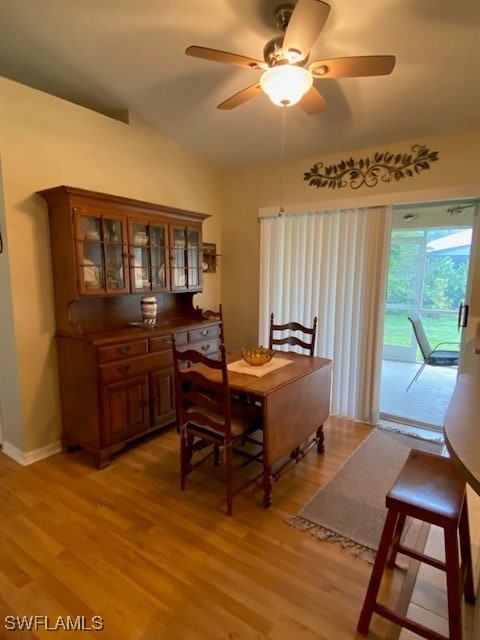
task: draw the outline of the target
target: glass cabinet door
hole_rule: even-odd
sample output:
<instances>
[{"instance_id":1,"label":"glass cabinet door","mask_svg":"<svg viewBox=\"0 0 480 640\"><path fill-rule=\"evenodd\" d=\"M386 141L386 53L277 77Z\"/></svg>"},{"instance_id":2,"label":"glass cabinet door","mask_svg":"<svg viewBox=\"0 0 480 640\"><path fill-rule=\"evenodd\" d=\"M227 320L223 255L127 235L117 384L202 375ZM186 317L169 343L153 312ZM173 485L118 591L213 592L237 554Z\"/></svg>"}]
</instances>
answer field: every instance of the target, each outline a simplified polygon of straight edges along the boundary
<instances>
[{"instance_id":1,"label":"glass cabinet door","mask_svg":"<svg viewBox=\"0 0 480 640\"><path fill-rule=\"evenodd\" d=\"M166 290L169 286L167 268L167 229L166 224L135 221L131 221L130 226L130 261L132 290L142 292Z\"/></svg>"},{"instance_id":2,"label":"glass cabinet door","mask_svg":"<svg viewBox=\"0 0 480 640\"><path fill-rule=\"evenodd\" d=\"M201 231L199 226L177 226L151 219L136 219L103 212L99 209L86 207L81 209L73 208L77 243L77 277L80 294L89 296L129 293L143 293L169 291L201 290L202 282Z\"/></svg>"},{"instance_id":3,"label":"glass cabinet door","mask_svg":"<svg viewBox=\"0 0 480 640\"><path fill-rule=\"evenodd\" d=\"M124 247L125 243L122 222L120 219L113 219L103 218L104 236L105 266L105 279L107 292L113 292L128 290L128 284L125 260L125 252Z\"/></svg>"},{"instance_id":4,"label":"glass cabinet door","mask_svg":"<svg viewBox=\"0 0 480 640\"><path fill-rule=\"evenodd\" d=\"M125 241L125 230L120 217L108 216L103 216L101 212L75 209L76 216L78 268L78 276L80 293L86 295L103 295L111 293L119 293L128 291L128 282L126 276L126 269L124 245Z\"/></svg>"},{"instance_id":5,"label":"glass cabinet door","mask_svg":"<svg viewBox=\"0 0 480 640\"><path fill-rule=\"evenodd\" d=\"M202 262L200 258L201 247L200 232L199 228L189 227L172 227L171 244L171 263L172 281L171 286L172 290L189 290L193 289L200 290L202 283Z\"/></svg>"},{"instance_id":6,"label":"glass cabinet door","mask_svg":"<svg viewBox=\"0 0 480 640\"><path fill-rule=\"evenodd\" d=\"M201 285L202 261L200 259L200 235L199 230L188 228L187 231L187 268L188 288L199 288Z\"/></svg>"},{"instance_id":7,"label":"glass cabinet door","mask_svg":"<svg viewBox=\"0 0 480 640\"><path fill-rule=\"evenodd\" d=\"M186 232L185 228L173 227L172 232L171 261L172 285L172 289L186 289L187 285L186 252Z\"/></svg>"},{"instance_id":8,"label":"glass cabinet door","mask_svg":"<svg viewBox=\"0 0 480 640\"><path fill-rule=\"evenodd\" d=\"M167 236L167 229L166 225L150 224L151 253L152 277L151 276L153 290L166 289L169 287L169 273L167 267L167 253L168 249Z\"/></svg>"}]
</instances>

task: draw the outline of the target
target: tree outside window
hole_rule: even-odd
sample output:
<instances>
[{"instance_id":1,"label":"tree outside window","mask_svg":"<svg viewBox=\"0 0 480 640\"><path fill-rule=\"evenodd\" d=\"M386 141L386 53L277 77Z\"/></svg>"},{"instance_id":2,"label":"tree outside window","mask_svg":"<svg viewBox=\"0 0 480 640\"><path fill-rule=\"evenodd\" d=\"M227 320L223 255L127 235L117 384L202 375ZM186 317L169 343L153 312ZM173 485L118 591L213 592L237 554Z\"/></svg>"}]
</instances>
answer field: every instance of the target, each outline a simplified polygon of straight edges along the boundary
<instances>
[{"instance_id":1,"label":"tree outside window","mask_svg":"<svg viewBox=\"0 0 480 640\"><path fill-rule=\"evenodd\" d=\"M471 237L471 229L423 229L401 230L393 231L389 265L384 342L385 346L385 357L397 359L411 360L419 357L410 324L406 317L412 313L418 313L422 318L426 333L432 345L442 342L460 341L457 326L457 310L460 303L465 297L468 271Z\"/></svg>"}]
</instances>

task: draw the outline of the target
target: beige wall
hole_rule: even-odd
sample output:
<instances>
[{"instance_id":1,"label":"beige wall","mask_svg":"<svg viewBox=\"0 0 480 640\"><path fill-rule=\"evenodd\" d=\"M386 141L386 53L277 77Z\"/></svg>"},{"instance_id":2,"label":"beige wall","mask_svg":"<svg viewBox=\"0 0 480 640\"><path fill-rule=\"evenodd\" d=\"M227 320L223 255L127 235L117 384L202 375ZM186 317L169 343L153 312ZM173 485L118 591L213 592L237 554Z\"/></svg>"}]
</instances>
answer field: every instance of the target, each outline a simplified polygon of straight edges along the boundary
<instances>
[{"instance_id":1,"label":"beige wall","mask_svg":"<svg viewBox=\"0 0 480 640\"><path fill-rule=\"evenodd\" d=\"M0 433L3 442L6 430L11 436L13 445L22 450L23 446L23 427L21 415L21 403L18 385L18 370L16 354L16 342L13 318L13 309L10 290L9 245L6 225L4 199L1 176L1 163L0 165L0 228L3 240L3 251L0 255L0 384Z\"/></svg>"},{"instance_id":2,"label":"beige wall","mask_svg":"<svg viewBox=\"0 0 480 640\"><path fill-rule=\"evenodd\" d=\"M4 207L0 202L0 224L8 245L6 252L0 255L0 321L1 325L0 396L4 441L27 453L59 440L61 431L56 356L53 338L55 326L47 208L43 199L35 193L39 190L64 184L211 214L204 226L204 240L217 243L221 253L218 173L205 162L188 153L141 121L135 119L128 125L0 77L0 143ZM210 307L219 301L220 275L208 274L205 279L205 291L194 301L201 306Z\"/></svg>"},{"instance_id":3,"label":"beige wall","mask_svg":"<svg viewBox=\"0 0 480 640\"><path fill-rule=\"evenodd\" d=\"M464 194L463 186L474 186L472 195L480 196L480 130L458 135L428 138L345 152L327 157L319 156L288 163L285 172L285 199L287 212L295 212L339 206L352 206L363 198L376 199L370 204L418 202L440 199L434 194L449 191L453 197ZM225 311L225 324L228 347L234 349L257 343L259 250L259 209L267 207L279 208L279 165L267 167L255 167L250 169L225 171L222 176L222 301ZM431 169L401 182L379 183L375 189L364 187L354 191L348 187L339 190L319 189L308 185L303 176L315 162L322 161L327 165L352 157L356 159L371 156L377 151L406 152L417 142L439 152L439 160L431 165ZM473 290L477 292L472 309L467 348L471 351L477 325L480 321L480 259L478 255ZM471 366L480 368L480 357L472 361ZM319 134L319 148L321 148L321 134Z\"/></svg>"}]
</instances>

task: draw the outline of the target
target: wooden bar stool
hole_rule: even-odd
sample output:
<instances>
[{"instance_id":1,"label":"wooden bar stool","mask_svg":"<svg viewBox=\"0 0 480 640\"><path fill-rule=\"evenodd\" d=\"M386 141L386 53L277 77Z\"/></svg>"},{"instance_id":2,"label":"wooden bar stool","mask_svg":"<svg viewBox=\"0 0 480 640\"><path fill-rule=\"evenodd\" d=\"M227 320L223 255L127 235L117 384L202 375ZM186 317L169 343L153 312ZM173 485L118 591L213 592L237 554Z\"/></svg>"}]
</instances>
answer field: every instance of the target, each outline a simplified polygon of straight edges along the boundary
<instances>
[{"instance_id":1,"label":"wooden bar stool","mask_svg":"<svg viewBox=\"0 0 480 640\"><path fill-rule=\"evenodd\" d=\"M377 602L381 580L386 567L394 567L397 552L409 556L446 572L449 630L449 640L462 640L462 625L461 606L464 593L466 602L473 603L475 599L473 580L470 540L465 481L449 458L417 450L412 450L394 485L386 497L387 516L378 550L357 628L360 633L367 634L373 612L429 640L445 640L445 637ZM401 544L401 535L407 516L441 527L444 531L445 551L445 563ZM458 539L460 543L460 559Z\"/></svg>"}]
</instances>

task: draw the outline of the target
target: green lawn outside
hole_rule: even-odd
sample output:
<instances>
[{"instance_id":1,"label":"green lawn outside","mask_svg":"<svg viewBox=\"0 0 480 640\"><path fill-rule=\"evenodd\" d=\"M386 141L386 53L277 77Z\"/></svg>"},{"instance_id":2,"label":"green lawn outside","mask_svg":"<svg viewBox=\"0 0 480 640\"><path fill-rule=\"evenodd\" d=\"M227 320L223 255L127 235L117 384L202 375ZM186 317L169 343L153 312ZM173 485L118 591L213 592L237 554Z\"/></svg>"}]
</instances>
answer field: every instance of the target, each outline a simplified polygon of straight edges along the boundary
<instances>
[{"instance_id":1,"label":"green lawn outside","mask_svg":"<svg viewBox=\"0 0 480 640\"><path fill-rule=\"evenodd\" d=\"M457 317L454 313L453 315L437 316L422 316L422 320L426 335L433 349L439 342L453 342L458 343L460 339L460 334L457 328ZM384 340L384 344L404 346L410 346L411 343L412 331L411 323L407 320L407 312L391 311L387 311L385 319Z\"/></svg>"}]
</instances>

